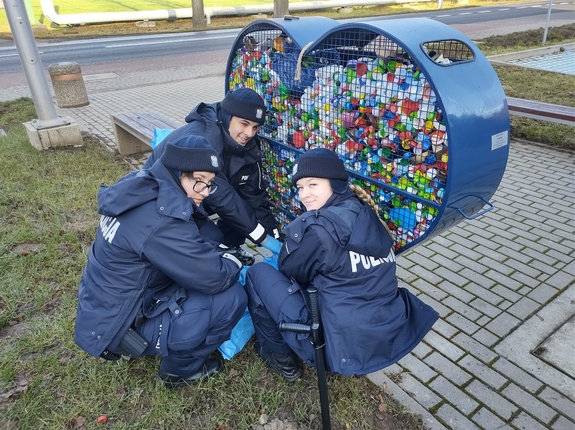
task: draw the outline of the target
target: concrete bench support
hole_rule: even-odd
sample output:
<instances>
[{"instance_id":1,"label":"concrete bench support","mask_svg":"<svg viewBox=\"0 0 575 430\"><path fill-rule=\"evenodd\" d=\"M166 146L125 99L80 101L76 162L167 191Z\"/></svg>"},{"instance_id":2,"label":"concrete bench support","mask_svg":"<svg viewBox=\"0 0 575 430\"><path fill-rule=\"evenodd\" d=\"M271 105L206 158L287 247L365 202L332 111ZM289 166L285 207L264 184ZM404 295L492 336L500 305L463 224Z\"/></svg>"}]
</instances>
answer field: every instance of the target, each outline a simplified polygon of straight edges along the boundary
<instances>
[{"instance_id":1,"label":"concrete bench support","mask_svg":"<svg viewBox=\"0 0 575 430\"><path fill-rule=\"evenodd\" d=\"M112 114L111 119L117 147L120 154L125 156L150 151L151 149L151 141L153 137L154 128L169 129L175 129L184 124L156 112L130 112L125 113Z\"/></svg>"}]
</instances>

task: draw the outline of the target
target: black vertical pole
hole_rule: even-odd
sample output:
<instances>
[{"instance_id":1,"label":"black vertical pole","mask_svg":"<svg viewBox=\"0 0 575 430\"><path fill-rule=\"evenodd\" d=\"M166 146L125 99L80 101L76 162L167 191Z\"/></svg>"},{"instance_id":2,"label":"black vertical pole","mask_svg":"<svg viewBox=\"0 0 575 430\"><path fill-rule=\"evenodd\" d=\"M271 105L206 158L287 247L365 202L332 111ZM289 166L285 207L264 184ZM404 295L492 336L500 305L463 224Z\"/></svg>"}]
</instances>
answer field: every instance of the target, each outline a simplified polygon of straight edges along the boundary
<instances>
[{"instance_id":1,"label":"black vertical pole","mask_svg":"<svg viewBox=\"0 0 575 430\"><path fill-rule=\"evenodd\" d=\"M316 287L312 287L307 290L309 295L311 318L312 324L311 329L312 339L315 351L317 377L318 379L318 388L320 396L320 400L322 419L322 424L323 430L331 430L331 425L329 405L329 399L326 374L324 345L325 346L322 326L321 328L318 301L318 291Z\"/></svg>"},{"instance_id":2,"label":"black vertical pole","mask_svg":"<svg viewBox=\"0 0 575 430\"><path fill-rule=\"evenodd\" d=\"M320 318L318 300L318 291L316 287L311 287L306 290L309 298L309 303L311 318L311 326L306 324L279 322L279 331L290 331L302 333L311 333L312 339L312 345L314 346L317 376L318 380L318 389L320 396L320 403L322 419L322 426L323 430L331 430L331 423L329 405L329 400L326 373L324 345L325 346L323 331Z\"/></svg>"}]
</instances>

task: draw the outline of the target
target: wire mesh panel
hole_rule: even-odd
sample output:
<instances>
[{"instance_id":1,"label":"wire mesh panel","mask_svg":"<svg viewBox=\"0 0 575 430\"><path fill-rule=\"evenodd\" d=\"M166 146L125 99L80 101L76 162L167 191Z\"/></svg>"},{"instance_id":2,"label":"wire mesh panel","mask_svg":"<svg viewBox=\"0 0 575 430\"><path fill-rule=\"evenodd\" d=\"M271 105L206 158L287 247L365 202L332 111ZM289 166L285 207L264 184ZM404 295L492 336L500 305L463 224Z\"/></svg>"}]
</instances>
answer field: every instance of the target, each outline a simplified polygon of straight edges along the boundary
<instances>
[{"instance_id":1,"label":"wire mesh panel","mask_svg":"<svg viewBox=\"0 0 575 430\"><path fill-rule=\"evenodd\" d=\"M399 39L373 26L341 25L330 29L317 40L308 41L304 47L281 27L268 20L248 26L240 35L230 55L227 77L227 90L245 86L255 90L264 97L269 110L266 122L260 129L270 196L280 221L288 222L303 211L289 179L293 162L301 152L317 147L329 148L343 160L353 182L362 186L375 201L382 219L386 221L393 234L397 252L419 241L435 226L446 205L445 197L451 180L452 135L444 104L420 59L445 69L461 63L473 63L476 56L470 45L458 39L441 39L419 43L416 51L406 48ZM480 204L473 202L472 214L482 207L486 199L479 197ZM444 221L443 226L454 225L454 219ZM459 218L466 215L458 208Z\"/></svg>"}]
</instances>

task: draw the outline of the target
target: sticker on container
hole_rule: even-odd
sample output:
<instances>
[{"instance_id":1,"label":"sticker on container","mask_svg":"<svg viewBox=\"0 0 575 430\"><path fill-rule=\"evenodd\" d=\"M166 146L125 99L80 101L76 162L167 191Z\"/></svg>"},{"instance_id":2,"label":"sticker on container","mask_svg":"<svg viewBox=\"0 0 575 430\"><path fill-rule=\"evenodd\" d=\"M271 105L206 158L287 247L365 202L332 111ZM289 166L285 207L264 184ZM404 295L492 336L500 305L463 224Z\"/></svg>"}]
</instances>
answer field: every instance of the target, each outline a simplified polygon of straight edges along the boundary
<instances>
[{"instance_id":1,"label":"sticker on container","mask_svg":"<svg viewBox=\"0 0 575 430\"><path fill-rule=\"evenodd\" d=\"M504 131L491 136L491 149L492 151L508 145L508 131Z\"/></svg>"}]
</instances>

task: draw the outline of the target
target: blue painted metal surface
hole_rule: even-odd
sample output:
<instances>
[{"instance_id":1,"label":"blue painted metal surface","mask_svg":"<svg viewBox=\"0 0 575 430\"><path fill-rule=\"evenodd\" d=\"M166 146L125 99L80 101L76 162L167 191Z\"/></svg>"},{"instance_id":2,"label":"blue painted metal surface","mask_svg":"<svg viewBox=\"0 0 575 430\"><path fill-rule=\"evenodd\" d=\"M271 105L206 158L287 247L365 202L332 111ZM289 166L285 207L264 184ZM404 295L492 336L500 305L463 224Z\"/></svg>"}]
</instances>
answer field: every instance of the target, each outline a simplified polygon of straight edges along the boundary
<instances>
[{"instance_id":1,"label":"blue painted metal surface","mask_svg":"<svg viewBox=\"0 0 575 430\"><path fill-rule=\"evenodd\" d=\"M268 143L268 171L274 204L288 212L287 221L298 213L297 200L289 184L290 164L299 153L315 146L329 147L341 156L353 180L366 188L379 206L380 214L393 229L398 254L466 219L474 219L494 207L489 201L503 177L509 150L509 116L504 91L490 63L470 39L451 27L429 19L401 19L342 24L323 18L301 18L297 20L260 20L249 25L239 35L231 51L226 72L226 90L246 85L259 92L269 104L268 120L261 133ZM279 67L290 53L284 44L276 48L265 44L263 34L289 41L291 49L297 48L298 67L303 73L300 80L291 76L294 66ZM245 49L246 36L256 36L258 47Z\"/></svg>"}]
</instances>

